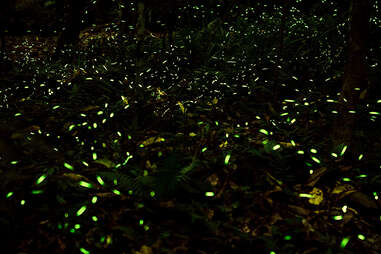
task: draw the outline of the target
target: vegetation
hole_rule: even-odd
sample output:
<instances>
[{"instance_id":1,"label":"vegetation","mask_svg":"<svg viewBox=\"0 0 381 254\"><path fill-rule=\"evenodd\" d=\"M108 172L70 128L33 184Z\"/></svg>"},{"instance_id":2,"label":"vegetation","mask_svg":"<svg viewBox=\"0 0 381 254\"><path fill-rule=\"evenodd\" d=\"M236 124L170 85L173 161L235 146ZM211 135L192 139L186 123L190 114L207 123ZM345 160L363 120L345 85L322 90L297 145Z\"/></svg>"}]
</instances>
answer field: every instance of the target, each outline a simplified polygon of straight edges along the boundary
<instances>
[{"instance_id":1,"label":"vegetation","mask_svg":"<svg viewBox=\"0 0 381 254\"><path fill-rule=\"evenodd\" d=\"M381 188L380 83L381 79L380 12L378 0L326 1L226 1L148 0L130 1L18 0L3 2L9 12L0 9L1 60L0 67L0 224L4 253L331 253L381 253L381 248Z\"/></svg>"}]
</instances>

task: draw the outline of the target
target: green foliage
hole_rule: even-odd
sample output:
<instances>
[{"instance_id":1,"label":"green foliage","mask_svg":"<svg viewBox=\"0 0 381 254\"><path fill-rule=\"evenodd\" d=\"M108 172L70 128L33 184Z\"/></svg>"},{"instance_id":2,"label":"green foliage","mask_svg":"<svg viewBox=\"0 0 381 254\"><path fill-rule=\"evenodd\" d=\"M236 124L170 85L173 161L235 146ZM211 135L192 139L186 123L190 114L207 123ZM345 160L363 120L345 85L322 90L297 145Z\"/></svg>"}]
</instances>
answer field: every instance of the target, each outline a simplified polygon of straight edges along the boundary
<instances>
[{"instance_id":1,"label":"green foliage","mask_svg":"<svg viewBox=\"0 0 381 254\"><path fill-rule=\"evenodd\" d=\"M192 189L190 181L189 175L197 165L197 162L192 162L188 165L183 165L186 161L183 160L183 156L175 153L170 155L159 163L158 169L154 172L150 174L146 174L144 169L128 167L124 169L120 169L112 171L105 171L97 172L97 175L101 176L106 182L106 187L110 188L114 187L125 193L129 193L130 191L139 197L149 198L151 190L155 193L155 198L164 198L175 197L181 192L187 189ZM185 193L180 194L185 196Z\"/></svg>"}]
</instances>

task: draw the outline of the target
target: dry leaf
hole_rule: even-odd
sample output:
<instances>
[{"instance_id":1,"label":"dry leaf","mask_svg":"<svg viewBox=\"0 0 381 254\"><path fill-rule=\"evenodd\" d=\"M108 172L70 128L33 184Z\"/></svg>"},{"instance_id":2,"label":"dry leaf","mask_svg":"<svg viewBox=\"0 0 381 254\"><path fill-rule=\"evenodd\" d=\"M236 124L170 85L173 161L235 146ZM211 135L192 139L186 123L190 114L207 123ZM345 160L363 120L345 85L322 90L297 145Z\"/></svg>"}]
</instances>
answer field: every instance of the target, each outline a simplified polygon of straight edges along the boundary
<instances>
[{"instance_id":1,"label":"dry leaf","mask_svg":"<svg viewBox=\"0 0 381 254\"><path fill-rule=\"evenodd\" d=\"M323 191L318 188L314 187L312 191L309 193L313 196L307 201L311 204L315 205L319 205L323 200Z\"/></svg>"}]
</instances>

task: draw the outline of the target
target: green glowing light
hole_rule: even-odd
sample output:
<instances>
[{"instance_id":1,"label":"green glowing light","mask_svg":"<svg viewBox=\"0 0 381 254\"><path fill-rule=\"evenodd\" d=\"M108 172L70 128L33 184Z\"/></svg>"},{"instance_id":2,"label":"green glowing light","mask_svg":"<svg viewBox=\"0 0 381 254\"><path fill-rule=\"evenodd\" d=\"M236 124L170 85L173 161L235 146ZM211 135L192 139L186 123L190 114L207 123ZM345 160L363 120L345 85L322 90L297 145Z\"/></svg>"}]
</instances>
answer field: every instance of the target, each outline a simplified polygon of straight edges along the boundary
<instances>
[{"instance_id":1,"label":"green glowing light","mask_svg":"<svg viewBox=\"0 0 381 254\"><path fill-rule=\"evenodd\" d=\"M341 248L345 248L349 241L349 239L350 238L346 237L342 239L340 246Z\"/></svg>"},{"instance_id":2,"label":"green glowing light","mask_svg":"<svg viewBox=\"0 0 381 254\"><path fill-rule=\"evenodd\" d=\"M340 154L340 156L343 156L346 151L348 146L346 145L345 145L342 150Z\"/></svg>"},{"instance_id":3,"label":"green glowing light","mask_svg":"<svg viewBox=\"0 0 381 254\"><path fill-rule=\"evenodd\" d=\"M88 188L92 188L93 187L92 184L89 183L84 181L80 181L79 184L80 186Z\"/></svg>"},{"instance_id":4,"label":"green glowing light","mask_svg":"<svg viewBox=\"0 0 381 254\"><path fill-rule=\"evenodd\" d=\"M320 160L319 159L315 157L311 157L313 161L314 161L319 164L320 164Z\"/></svg>"},{"instance_id":5,"label":"green glowing light","mask_svg":"<svg viewBox=\"0 0 381 254\"><path fill-rule=\"evenodd\" d=\"M268 135L268 131L264 129L260 129L259 132L263 134Z\"/></svg>"},{"instance_id":6,"label":"green glowing light","mask_svg":"<svg viewBox=\"0 0 381 254\"><path fill-rule=\"evenodd\" d=\"M38 194L42 194L43 192L43 190L32 190L31 193L35 195Z\"/></svg>"},{"instance_id":7,"label":"green glowing light","mask_svg":"<svg viewBox=\"0 0 381 254\"><path fill-rule=\"evenodd\" d=\"M99 184L103 186L105 184L103 180L100 176L98 176L96 177L98 182L99 182Z\"/></svg>"},{"instance_id":8,"label":"green glowing light","mask_svg":"<svg viewBox=\"0 0 381 254\"><path fill-rule=\"evenodd\" d=\"M87 250L83 248L80 248L80 252L84 254L90 254L90 251Z\"/></svg>"},{"instance_id":9,"label":"green glowing light","mask_svg":"<svg viewBox=\"0 0 381 254\"><path fill-rule=\"evenodd\" d=\"M343 216L339 215L335 216L332 218L337 221L344 219L343 218Z\"/></svg>"},{"instance_id":10,"label":"green glowing light","mask_svg":"<svg viewBox=\"0 0 381 254\"><path fill-rule=\"evenodd\" d=\"M359 233L357 237L359 238L357 239L363 240L367 239L366 238L364 235L360 234Z\"/></svg>"},{"instance_id":11,"label":"green glowing light","mask_svg":"<svg viewBox=\"0 0 381 254\"><path fill-rule=\"evenodd\" d=\"M77 217L78 216L82 215L86 210L88 208L86 206L82 206L76 213Z\"/></svg>"},{"instance_id":12,"label":"green glowing light","mask_svg":"<svg viewBox=\"0 0 381 254\"><path fill-rule=\"evenodd\" d=\"M214 196L214 192L207 192L206 191L205 196L209 197L213 197Z\"/></svg>"},{"instance_id":13,"label":"green glowing light","mask_svg":"<svg viewBox=\"0 0 381 254\"><path fill-rule=\"evenodd\" d=\"M229 162L231 155L229 152L225 157L224 163L226 166Z\"/></svg>"},{"instance_id":14,"label":"green glowing light","mask_svg":"<svg viewBox=\"0 0 381 254\"><path fill-rule=\"evenodd\" d=\"M76 125L71 125L68 127L68 131L71 131L75 126Z\"/></svg>"},{"instance_id":15,"label":"green glowing light","mask_svg":"<svg viewBox=\"0 0 381 254\"><path fill-rule=\"evenodd\" d=\"M310 194L305 193L301 193L300 192L299 197L309 198L313 198L314 196Z\"/></svg>"},{"instance_id":16,"label":"green glowing light","mask_svg":"<svg viewBox=\"0 0 381 254\"><path fill-rule=\"evenodd\" d=\"M69 164L65 162L64 164L64 168L65 167L70 170L74 170L74 167Z\"/></svg>"},{"instance_id":17,"label":"green glowing light","mask_svg":"<svg viewBox=\"0 0 381 254\"><path fill-rule=\"evenodd\" d=\"M90 201L94 204L97 202L98 198L99 197L95 196L91 198L93 199Z\"/></svg>"},{"instance_id":18,"label":"green glowing light","mask_svg":"<svg viewBox=\"0 0 381 254\"><path fill-rule=\"evenodd\" d=\"M37 185L41 183L46 179L47 175L45 174L41 175L36 181L36 183Z\"/></svg>"}]
</instances>

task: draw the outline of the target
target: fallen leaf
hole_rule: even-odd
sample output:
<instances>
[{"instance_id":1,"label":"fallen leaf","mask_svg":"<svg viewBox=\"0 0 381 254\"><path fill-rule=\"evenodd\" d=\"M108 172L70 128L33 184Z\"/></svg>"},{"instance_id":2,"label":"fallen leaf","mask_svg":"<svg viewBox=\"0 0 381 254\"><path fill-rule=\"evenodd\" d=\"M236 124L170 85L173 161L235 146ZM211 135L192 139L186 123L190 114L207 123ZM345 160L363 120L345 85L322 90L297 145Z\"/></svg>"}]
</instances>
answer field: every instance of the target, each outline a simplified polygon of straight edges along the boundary
<instances>
[{"instance_id":1,"label":"fallen leaf","mask_svg":"<svg viewBox=\"0 0 381 254\"><path fill-rule=\"evenodd\" d=\"M313 196L307 201L311 204L315 205L319 205L323 200L323 191L318 188L314 187L312 191L309 193Z\"/></svg>"}]
</instances>

